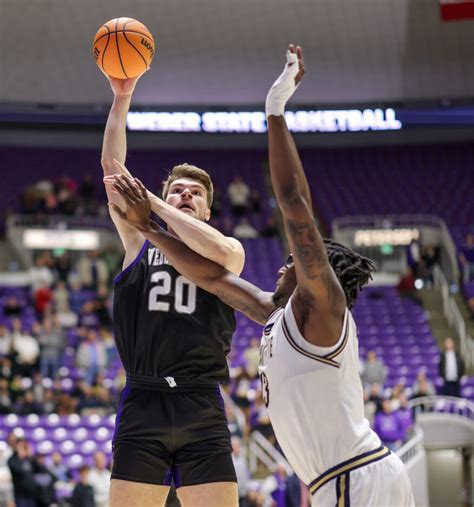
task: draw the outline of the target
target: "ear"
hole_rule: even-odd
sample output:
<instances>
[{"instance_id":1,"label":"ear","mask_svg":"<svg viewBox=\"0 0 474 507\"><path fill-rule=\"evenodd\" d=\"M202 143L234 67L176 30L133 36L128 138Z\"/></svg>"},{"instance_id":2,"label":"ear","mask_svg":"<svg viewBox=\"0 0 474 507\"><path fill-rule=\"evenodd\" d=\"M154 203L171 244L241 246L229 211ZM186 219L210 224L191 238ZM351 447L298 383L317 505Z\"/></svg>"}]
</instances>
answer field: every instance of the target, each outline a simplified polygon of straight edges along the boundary
<instances>
[{"instance_id":1,"label":"ear","mask_svg":"<svg viewBox=\"0 0 474 507\"><path fill-rule=\"evenodd\" d=\"M211 212L210 208L207 208L205 214L205 221L208 222L210 220L211 216Z\"/></svg>"}]
</instances>

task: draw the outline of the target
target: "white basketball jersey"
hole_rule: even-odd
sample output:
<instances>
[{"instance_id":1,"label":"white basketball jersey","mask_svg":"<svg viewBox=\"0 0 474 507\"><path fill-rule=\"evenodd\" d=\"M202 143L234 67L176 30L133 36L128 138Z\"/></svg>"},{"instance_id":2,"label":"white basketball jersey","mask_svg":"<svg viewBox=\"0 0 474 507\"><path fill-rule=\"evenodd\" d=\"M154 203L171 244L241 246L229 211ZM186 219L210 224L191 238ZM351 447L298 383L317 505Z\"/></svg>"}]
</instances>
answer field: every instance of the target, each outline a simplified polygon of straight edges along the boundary
<instances>
[{"instance_id":1,"label":"white basketball jersey","mask_svg":"<svg viewBox=\"0 0 474 507\"><path fill-rule=\"evenodd\" d=\"M277 439L291 466L302 481L307 484L331 468L346 460L375 449L381 445L379 438L370 428L368 420L364 416L363 390L359 374L358 346L355 323L349 310L345 312L342 334L336 345L329 348L312 345L303 338L298 329L292 309L290 300L285 308L276 310L270 317L265 327L261 345L260 370L263 394Z\"/></svg>"}]
</instances>

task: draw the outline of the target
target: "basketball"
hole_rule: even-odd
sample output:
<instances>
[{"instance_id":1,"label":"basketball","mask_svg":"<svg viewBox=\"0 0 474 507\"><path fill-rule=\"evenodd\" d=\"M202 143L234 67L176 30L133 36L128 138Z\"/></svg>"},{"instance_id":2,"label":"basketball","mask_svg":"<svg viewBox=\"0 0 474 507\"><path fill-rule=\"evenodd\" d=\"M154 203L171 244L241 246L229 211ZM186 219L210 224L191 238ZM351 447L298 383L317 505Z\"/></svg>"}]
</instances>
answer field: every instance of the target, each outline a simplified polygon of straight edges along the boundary
<instances>
[{"instance_id":1,"label":"basketball","mask_svg":"<svg viewBox=\"0 0 474 507\"><path fill-rule=\"evenodd\" d=\"M120 79L132 78L141 74L150 66L155 50L154 40L150 32L144 24L132 18L120 17L109 21L100 27L95 36L93 44L93 54L97 64L108 76Z\"/></svg>"}]
</instances>

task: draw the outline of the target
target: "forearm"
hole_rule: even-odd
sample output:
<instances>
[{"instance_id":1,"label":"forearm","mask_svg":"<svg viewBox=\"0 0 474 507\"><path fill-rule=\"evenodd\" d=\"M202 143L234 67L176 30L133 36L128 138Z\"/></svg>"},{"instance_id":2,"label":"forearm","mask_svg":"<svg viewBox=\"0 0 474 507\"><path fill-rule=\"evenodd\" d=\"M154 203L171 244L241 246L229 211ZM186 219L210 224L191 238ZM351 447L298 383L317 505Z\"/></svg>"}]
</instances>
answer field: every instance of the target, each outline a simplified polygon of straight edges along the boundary
<instances>
[{"instance_id":1,"label":"forearm","mask_svg":"<svg viewBox=\"0 0 474 507\"><path fill-rule=\"evenodd\" d=\"M239 245L208 224L184 213L149 193L152 211L158 215L190 249L208 259L228 269L239 275L243 267L243 250Z\"/></svg>"},{"instance_id":2,"label":"forearm","mask_svg":"<svg viewBox=\"0 0 474 507\"><path fill-rule=\"evenodd\" d=\"M169 233L152 221L149 221L148 226L141 229L142 234L170 260L177 271L201 288L219 297L222 301L235 309L243 312L250 318L260 323L265 323L268 315L274 307L270 296L248 282L239 278L231 272L213 261L206 258L187 247L184 242Z\"/></svg>"},{"instance_id":3,"label":"forearm","mask_svg":"<svg viewBox=\"0 0 474 507\"><path fill-rule=\"evenodd\" d=\"M115 97L109 114L105 129L102 150L101 160L105 175L117 174L119 171L113 163L114 158L123 164L125 161L127 148L126 137L126 120L131 101L131 94L129 95L119 95Z\"/></svg>"},{"instance_id":4,"label":"forearm","mask_svg":"<svg viewBox=\"0 0 474 507\"><path fill-rule=\"evenodd\" d=\"M284 116L276 116L270 115L267 120L268 124L269 150L269 161L272 184L280 207L291 206L296 198L302 198L311 208L311 197L309 188L305 174L293 138L288 129Z\"/></svg>"}]
</instances>

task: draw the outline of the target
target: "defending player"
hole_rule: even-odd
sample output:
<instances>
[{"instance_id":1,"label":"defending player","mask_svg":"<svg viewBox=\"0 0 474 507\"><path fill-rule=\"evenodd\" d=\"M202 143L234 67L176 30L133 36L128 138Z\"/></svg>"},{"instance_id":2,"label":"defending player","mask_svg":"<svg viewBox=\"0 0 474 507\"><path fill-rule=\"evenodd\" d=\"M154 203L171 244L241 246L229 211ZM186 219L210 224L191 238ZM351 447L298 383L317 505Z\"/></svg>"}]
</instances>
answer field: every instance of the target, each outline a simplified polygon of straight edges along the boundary
<instances>
[{"instance_id":1,"label":"defending player","mask_svg":"<svg viewBox=\"0 0 474 507\"><path fill-rule=\"evenodd\" d=\"M294 256L280 269L276 292L272 296L213 263L201 258L149 219L149 204L145 188L124 176L116 178L116 187L126 199L127 211L116 211L128 223L140 229L170 260L178 271L251 318L265 325L262 341L260 371L265 399L277 438L288 460L301 480L309 486L314 506L385 506L402 507L414 505L409 479L399 458L382 445L364 417L362 387L358 373L359 365L356 327L349 309L353 304L361 287L367 283L374 268L372 263L344 246L322 239L313 218L309 189L295 146L284 119L284 107L304 73L301 49L290 46L287 65L267 96L266 109L268 120L271 179L283 216L287 237Z\"/></svg>"},{"instance_id":2,"label":"defending player","mask_svg":"<svg viewBox=\"0 0 474 507\"><path fill-rule=\"evenodd\" d=\"M232 309L179 274L139 231L119 219L112 208L111 214L125 249L123 272L115 279L114 304L114 324L116 345L127 374L127 384L121 395L113 444L113 464L110 500L111 506L139 507L164 505L172 477L183 506L237 506L236 478L231 456L230 438L218 384L228 380L227 356L235 326L235 320ZM168 229L181 238L188 247L238 275L244 267L244 253L241 244L233 238L226 237L205 223L209 219L213 193L213 185L207 172L193 166L183 164L174 168L164 185L162 200L149 193L153 211L168 224ZM138 78L123 80L108 78L115 96L105 129L102 157L105 181L118 171L114 158L123 163L126 155L126 117ZM109 201L123 206L122 198L106 185Z\"/></svg>"}]
</instances>

